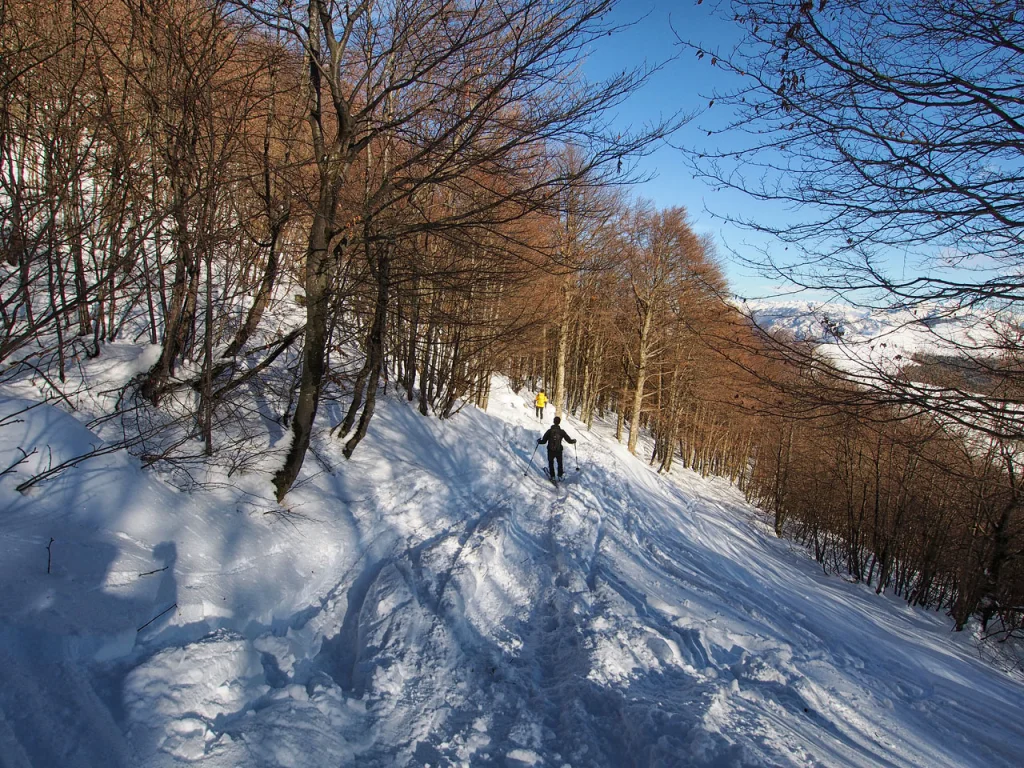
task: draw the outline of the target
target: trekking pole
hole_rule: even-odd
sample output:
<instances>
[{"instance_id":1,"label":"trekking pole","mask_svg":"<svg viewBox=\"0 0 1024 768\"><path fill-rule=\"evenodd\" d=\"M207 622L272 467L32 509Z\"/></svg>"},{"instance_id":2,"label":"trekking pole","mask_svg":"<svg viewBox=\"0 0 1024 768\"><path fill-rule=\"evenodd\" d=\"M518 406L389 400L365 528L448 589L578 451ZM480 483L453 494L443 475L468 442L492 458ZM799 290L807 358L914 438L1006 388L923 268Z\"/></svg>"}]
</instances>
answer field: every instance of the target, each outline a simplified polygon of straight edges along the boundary
<instances>
[{"instance_id":1,"label":"trekking pole","mask_svg":"<svg viewBox=\"0 0 1024 768\"><path fill-rule=\"evenodd\" d=\"M580 468L578 454L578 449L576 443L574 443L574 451L576 462L576 471L580 471Z\"/></svg>"},{"instance_id":2,"label":"trekking pole","mask_svg":"<svg viewBox=\"0 0 1024 768\"><path fill-rule=\"evenodd\" d=\"M524 473L524 478L528 473L532 466L532 462L539 447L539 444L535 444L535 449L530 459L527 470Z\"/></svg>"}]
</instances>

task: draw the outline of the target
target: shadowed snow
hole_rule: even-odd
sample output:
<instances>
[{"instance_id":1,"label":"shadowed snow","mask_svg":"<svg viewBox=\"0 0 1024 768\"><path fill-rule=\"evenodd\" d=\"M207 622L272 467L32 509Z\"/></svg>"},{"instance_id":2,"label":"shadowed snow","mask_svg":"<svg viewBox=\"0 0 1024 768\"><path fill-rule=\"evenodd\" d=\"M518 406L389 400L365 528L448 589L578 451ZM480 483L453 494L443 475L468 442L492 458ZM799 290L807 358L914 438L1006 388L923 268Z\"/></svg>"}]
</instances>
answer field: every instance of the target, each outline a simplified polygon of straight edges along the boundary
<instances>
[{"instance_id":1,"label":"shadowed snow","mask_svg":"<svg viewBox=\"0 0 1024 768\"><path fill-rule=\"evenodd\" d=\"M515 394L496 379L489 414L469 407L447 422L424 418L400 397L383 397L367 439L350 462L342 459L341 444L323 434L284 510L272 514L270 475L247 474L212 492L178 493L120 453L101 457L69 470L23 496L13 489L25 472L0 479L0 671L0 749L3 765L400 766L1015 766L1024 747L1024 684L981 662L970 633L950 634L948 620L822 573L803 553L774 538L734 487L681 470L663 478L615 442L605 425L588 434L570 417L565 426L580 444L566 447L567 482L555 489L542 477L543 447L526 470L542 427L533 416L532 393ZM0 432L0 463L6 468L25 448L71 455L101 440L53 406L40 406ZM4 413L18 409L19 400L0 401Z\"/></svg>"}]
</instances>

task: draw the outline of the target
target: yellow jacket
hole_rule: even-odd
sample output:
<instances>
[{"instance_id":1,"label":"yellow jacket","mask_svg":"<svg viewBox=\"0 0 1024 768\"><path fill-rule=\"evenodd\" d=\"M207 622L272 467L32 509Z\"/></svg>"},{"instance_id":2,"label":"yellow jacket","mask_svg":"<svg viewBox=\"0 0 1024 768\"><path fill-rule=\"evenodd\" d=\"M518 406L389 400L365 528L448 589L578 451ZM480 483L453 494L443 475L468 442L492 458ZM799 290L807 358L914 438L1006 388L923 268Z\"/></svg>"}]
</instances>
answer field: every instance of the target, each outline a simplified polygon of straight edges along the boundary
<instances>
[{"instance_id":1,"label":"yellow jacket","mask_svg":"<svg viewBox=\"0 0 1024 768\"><path fill-rule=\"evenodd\" d=\"M542 392L541 392L536 395L535 402L535 406L539 408L543 408L547 403L547 399L546 395Z\"/></svg>"}]
</instances>

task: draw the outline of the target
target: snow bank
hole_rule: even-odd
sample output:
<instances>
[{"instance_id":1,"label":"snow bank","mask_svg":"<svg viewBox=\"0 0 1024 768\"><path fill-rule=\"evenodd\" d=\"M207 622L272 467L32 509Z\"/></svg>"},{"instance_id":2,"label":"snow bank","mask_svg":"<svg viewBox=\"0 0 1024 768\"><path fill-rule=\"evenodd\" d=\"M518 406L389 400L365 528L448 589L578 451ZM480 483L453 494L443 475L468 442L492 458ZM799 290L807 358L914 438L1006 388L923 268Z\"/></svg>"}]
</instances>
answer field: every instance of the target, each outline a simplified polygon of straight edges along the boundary
<instances>
[{"instance_id":1,"label":"snow bank","mask_svg":"<svg viewBox=\"0 0 1024 768\"><path fill-rule=\"evenodd\" d=\"M48 462L100 443L102 439L50 404L29 410L0 432L3 467L35 448L32 460L0 480L0 671L0 751L5 765L238 766L396 765L617 766L1012 766L1024 749L1024 684L980 660L971 636L950 634L947 620L821 573L803 553L774 538L732 485L681 471L662 478L616 443L605 425L588 434L568 418L579 454L567 454L568 482L556 490L527 465L542 427L533 417L532 393L516 394L496 380L488 415L469 406L449 422L423 418L400 397L383 397L369 436L351 462L325 434L284 508L274 507L268 475L252 474L211 492L180 493L121 453L100 457L68 470L22 496L13 487ZM12 413L26 403L8 397L0 413Z\"/></svg>"}]
</instances>

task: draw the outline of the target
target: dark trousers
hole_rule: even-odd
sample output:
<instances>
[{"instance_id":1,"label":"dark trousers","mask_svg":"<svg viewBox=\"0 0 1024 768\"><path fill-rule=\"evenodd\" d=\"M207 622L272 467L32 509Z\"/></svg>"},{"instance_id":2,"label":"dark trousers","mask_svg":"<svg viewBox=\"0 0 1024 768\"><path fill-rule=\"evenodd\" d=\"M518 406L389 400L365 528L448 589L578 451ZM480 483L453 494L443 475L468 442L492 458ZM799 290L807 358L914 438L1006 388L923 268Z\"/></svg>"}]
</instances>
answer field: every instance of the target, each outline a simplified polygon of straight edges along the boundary
<instances>
[{"instance_id":1,"label":"dark trousers","mask_svg":"<svg viewBox=\"0 0 1024 768\"><path fill-rule=\"evenodd\" d=\"M544 411L544 406L536 406L535 409L537 418L541 420L543 419Z\"/></svg>"},{"instance_id":2,"label":"dark trousers","mask_svg":"<svg viewBox=\"0 0 1024 768\"><path fill-rule=\"evenodd\" d=\"M555 465L556 459L558 467L557 476L562 477L564 473L562 450L554 451L548 450L548 461L549 475L554 478L555 474Z\"/></svg>"}]
</instances>

